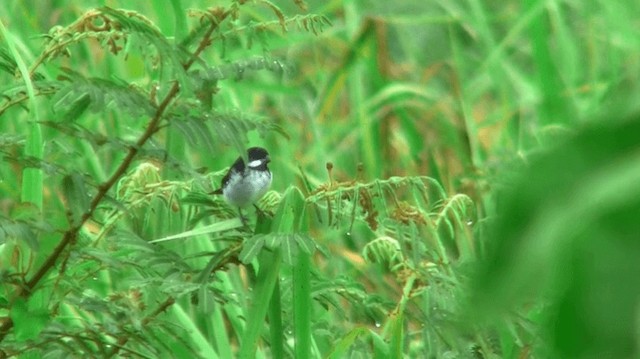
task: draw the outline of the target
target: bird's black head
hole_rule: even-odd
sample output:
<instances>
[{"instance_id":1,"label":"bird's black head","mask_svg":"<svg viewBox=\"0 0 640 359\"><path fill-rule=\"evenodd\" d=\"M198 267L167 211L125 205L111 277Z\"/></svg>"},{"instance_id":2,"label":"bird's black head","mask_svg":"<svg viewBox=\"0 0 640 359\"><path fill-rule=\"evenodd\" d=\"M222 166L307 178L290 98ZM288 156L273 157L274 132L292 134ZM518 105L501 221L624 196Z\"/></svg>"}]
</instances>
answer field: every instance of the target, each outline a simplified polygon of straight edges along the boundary
<instances>
[{"instance_id":1,"label":"bird's black head","mask_svg":"<svg viewBox=\"0 0 640 359\"><path fill-rule=\"evenodd\" d=\"M252 147L248 149L248 162L247 167L254 170L267 170L267 165L270 161L269 155L266 149L259 147Z\"/></svg>"}]
</instances>

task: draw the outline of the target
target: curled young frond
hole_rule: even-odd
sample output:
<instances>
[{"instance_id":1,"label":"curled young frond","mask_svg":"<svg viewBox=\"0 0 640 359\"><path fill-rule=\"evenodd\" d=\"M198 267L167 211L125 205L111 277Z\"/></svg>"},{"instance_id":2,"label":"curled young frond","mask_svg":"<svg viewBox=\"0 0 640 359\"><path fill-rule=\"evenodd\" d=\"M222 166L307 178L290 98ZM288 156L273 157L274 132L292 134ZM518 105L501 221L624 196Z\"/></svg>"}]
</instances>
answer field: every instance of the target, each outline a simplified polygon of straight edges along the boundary
<instances>
[{"instance_id":1,"label":"curled young frond","mask_svg":"<svg viewBox=\"0 0 640 359\"><path fill-rule=\"evenodd\" d=\"M452 258L473 255L475 251L469 224L473 222L475 213L474 203L469 197L463 194L448 196L440 184L434 179L422 176L408 177L392 177L387 180L335 182L331 176L329 182L319 187L305 200L316 207L322 220L326 217L328 225L338 227L347 225L350 232L356 220L367 224L371 230L382 235L375 243L390 243L389 238L394 238L407 258L414 258L407 255L408 251L430 252L429 261L444 263L450 263ZM372 250L380 248L376 246L366 250L365 254L375 261L387 261L391 258L375 255L383 252ZM405 268L404 261L388 264L398 272ZM413 263L406 267L419 268L421 263Z\"/></svg>"},{"instance_id":2,"label":"curled young frond","mask_svg":"<svg viewBox=\"0 0 640 359\"><path fill-rule=\"evenodd\" d=\"M45 37L45 49L36 63L35 61L34 68L44 62L60 56L70 56L69 46L88 38L93 38L98 40L110 52L116 55L126 46L128 36L123 27L119 22L111 18L105 13L99 9L91 9L85 13L74 22L66 27L60 26L53 27Z\"/></svg>"},{"instance_id":3,"label":"curled young frond","mask_svg":"<svg viewBox=\"0 0 640 359\"><path fill-rule=\"evenodd\" d=\"M454 225L467 224L472 224L475 217L475 207L471 198L464 194L458 194L446 199L439 207L434 219L436 227L442 225L446 226L449 233L453 234L454 230Z\"/></svg>"},{"instance_id":4,"label":"curled young frond","mask_svg":"<svg viewBox=\"0 0 640 359\"><path fill-rule=\"evenodd\" d=\"M182 52L171 43L150 20L137 12L115 9L108 7L103 7L87 11L77 20L67 27L55 26L46 36L45 49L31 67L32 74L39 65L60 56L71 56L71 46L87 39L95 39L108 51L115 55L130 47L132 38L136 37L141 39L147 45L151 45L155 52L148 52L142 51L143 54L157 57L161 67L166 64L166 68L173 72L173 75L186 85L186 79L181 59Z\"/></svg>"},{"instance_id":5,"label":"curled young frond","mask_svg":"<svg viewBox=\"0 0 640 359\"><path fill-rule=\"evenodd\" d=\"M144 162L135 167L132 172L122 177L117 186L116 193L117 199L122 201L131 202L137 201L144 196L144 193L148 191L147 186L152 184L156 184L161 181L160 168L152 163Z\"/></svg>"},{"instance_id":6,"label":"curled young frond","mask_svg":"<svg viewBox=\"0 0 640 359\"><path fill-rule=\"evenodd\" d=\"M118 184L116 192L117 200L124 205L125 209L130 210L148 204L151 200L156 198L161 199L165 202L167 207L173 210L177 210L177 199L181 191L185 191L190 189L191 185L190 181L171 181L163 180L160 175L160 169L156 164L148 162L142 162L129 174L122 177Z\"/></svg>"},{"instance_id":7,"label":"curled young frond","mask_svg":"<svg viewBox=\"0 0 640 359\"><path fill-rule=\"evenodd\" d=\"M398 269L398 266L402 266L404 262L404 256L401 250L401 246L397 240L388 236L382 236L366 244L362 250L362 255L364 259L371 263L380 263L387 264L390 270L394 271L394 270Z\"/></svg>"},{"instance_id":8,"label":"curled young frond","mask_svg":"<svg viewBox=\"0 0 640 359\"><path fill-rule=\"evenodd\" d=\"M160 201L162 207L171 212L179 212L180 208L179 199L183 194L191 189L192 181L169 181L161 179L160 169L156 164L149 162L142 162L128 174L122 177L117 186L115 199L117 204L109 214L99 233L96 237L96 243L112 231L122 217L139 218L144 218L155 217L154 211L150 211L155 201Z\"/></svg>"},{"instance_id":9,"label":"curled young frond","mask_svg":"<svg viewBox=\"0 0 640 359\"><path fill-rule=\"evenodd\" d=\"M411 222L424 223L424 212L428 210L430 205L446 197L442 188L434 179L422 176L414 177L394 177L384 180L376 180L365 183L356 181L338 182L332 181L319 187L306 199L307 203L314 204L326 208L329 225L338 225L344 218L349 218L352 224L356 217L362 217L373 230L377 230L381 219L390 218L407 223ZM418 206L411 209L399 198L400 193L404 194Z\"/></svg>"}]
</instances>

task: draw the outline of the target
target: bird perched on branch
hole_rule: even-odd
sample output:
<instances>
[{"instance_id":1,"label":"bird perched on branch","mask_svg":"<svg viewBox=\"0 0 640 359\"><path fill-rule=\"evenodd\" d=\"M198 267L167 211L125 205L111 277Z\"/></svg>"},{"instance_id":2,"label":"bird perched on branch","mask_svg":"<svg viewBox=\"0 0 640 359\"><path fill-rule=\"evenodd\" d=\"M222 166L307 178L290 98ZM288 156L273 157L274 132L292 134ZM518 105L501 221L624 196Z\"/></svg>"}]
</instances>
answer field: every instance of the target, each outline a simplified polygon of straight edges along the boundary
<instances>
[{"instance_id":1,"label":"bird perched on branch","mask_svg":"<svg viewBox=\"0 0 640 359\"><path fill-rule=\"evenodd\" d=\"M267 166L270 161L269 155L266 149L259 147L250 147L247 152L247 158L248 162L246 165L242 156L238 157L222 180L220 188L212 192L212 194L222 194L226 202L230 205L238 208L241 219L246 224L245 219L242 214L242 209L253 204L260 212L260 210L255 204L268 190L272 181L272 174Z\"/></svg>"}]
</instances>

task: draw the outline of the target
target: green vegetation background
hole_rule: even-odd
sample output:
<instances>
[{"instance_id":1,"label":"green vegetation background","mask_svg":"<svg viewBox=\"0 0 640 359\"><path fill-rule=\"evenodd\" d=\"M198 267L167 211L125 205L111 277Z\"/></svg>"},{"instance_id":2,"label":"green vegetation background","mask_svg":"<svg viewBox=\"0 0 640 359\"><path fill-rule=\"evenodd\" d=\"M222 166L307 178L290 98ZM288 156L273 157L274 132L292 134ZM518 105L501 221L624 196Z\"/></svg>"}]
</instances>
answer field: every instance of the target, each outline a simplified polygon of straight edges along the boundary
<instances>
[{"instance_id":1,"label":"green vegetation background","mask_svg":"<svg viewBox=\"0 0 640 359\"><path fill-rule=\"evenodd\" d=\"M640 120L638 116L640 60L640 4L636 1L281 1L13 1L0 8L0 277L0 357L141 357L212 358L249 357L396 358L633 358L639 356L640 242ZM259 203L269 216L249 215L250 228L243 226L232 208L207 193L216 188L227 166L250 145L266 146L272 156L273 190Z\"/></svg>"}]
</instances>

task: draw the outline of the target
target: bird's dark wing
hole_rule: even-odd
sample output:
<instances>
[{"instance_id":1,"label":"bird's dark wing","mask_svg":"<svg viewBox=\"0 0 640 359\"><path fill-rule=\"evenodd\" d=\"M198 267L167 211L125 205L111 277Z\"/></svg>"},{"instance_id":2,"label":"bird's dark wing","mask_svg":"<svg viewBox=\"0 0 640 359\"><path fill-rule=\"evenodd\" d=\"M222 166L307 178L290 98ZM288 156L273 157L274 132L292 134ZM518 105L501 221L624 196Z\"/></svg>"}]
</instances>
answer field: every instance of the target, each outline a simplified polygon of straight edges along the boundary
<instances>
[{"instance_id":1,"label":"bird's dark wing","mask_svg":"<svg viewBox=\"0 0 640 359\"><path fill-rule=\"evenodd\" d=\"M223 193L222 189L225 187L228 182L230 178L232 173L240 173L244 172L245 166L244 162L241 156L237 158L237 159L233 164L226 174L222 179L220 188L212 192L209 193L212 194L221 194Z\"/></svg>"}]
</instances>

